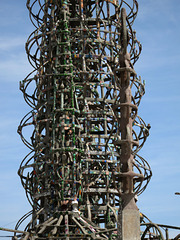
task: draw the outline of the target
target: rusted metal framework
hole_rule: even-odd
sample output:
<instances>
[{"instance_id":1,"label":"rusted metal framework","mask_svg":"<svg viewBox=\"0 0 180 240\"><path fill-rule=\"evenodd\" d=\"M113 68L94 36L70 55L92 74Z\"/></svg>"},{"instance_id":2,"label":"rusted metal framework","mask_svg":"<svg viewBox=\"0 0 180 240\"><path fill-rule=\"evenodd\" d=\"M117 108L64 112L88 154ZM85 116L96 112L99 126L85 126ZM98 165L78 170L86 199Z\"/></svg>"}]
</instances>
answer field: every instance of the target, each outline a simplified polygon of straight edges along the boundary
<instances>
[{"instance_id":1,"label":"rusted metal framework","mask_svg":"<svg viewBox=\"0 0 180 240\"><path fill-rule=\"evenodd\" d=\"M34 69L20 84L20 88L27 103L32 109L21 121L18 132L26 146L30 149L30 153L23 159L18 172L28 199L33 210L21 218L16 227L16 233L21 224L30 216L30 220L22 234L13 236L16 239L106 239L122 239L122 222L120 218L129 202L135 207L135 198L144 191L151 177L151 170L149 165L138 153L149 134L149 127L138 115L138 107L145 91L144 84L134 71L134 64L138 60L141 50L141 45L136 38L136 33L132 28L138 9L138 4L136 0L46 0L28 0L27 5L32 23L36 28L27 40L26 49L28 60Z\"/></svg>"},{"instance_id":2,"label":"rusted metal framework","mask_svg":"<svg viewBox=\"0 0 180 240\"><path fill-rule=\"evenodd\" d=\"M142 227L141 236L141 240L157 239L166 240L178 240L180 239L180 235L179 233L180 227L168 225L154 223L143 214L141 214L141 229ZM172 238L169 237L169 230L178 230L178 233L176 237Z\"/></svg>"}]
</instances>

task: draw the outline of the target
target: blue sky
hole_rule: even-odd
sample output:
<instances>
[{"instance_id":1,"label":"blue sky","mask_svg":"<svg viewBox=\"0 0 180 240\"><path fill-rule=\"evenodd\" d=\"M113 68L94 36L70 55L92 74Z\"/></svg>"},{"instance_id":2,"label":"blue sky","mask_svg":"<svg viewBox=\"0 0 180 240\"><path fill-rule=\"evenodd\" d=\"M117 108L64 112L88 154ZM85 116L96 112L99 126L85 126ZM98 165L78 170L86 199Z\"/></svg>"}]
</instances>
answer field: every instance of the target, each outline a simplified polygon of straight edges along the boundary
<instances>
[{"instance_id":1,"label":"blue sky","mask_svg":"<svg viewBox=\"0 0 180 240\"><path fill-rule=\"evenodd\" d=\"M139 60L135 66L136 73L146 80L146 93L139 107L139 114L146 122L151 124L150 136L139 154L145 158L151 166L153 171L153 177L146 190L139 198L138 205L141 211L153 221L159 223L180 226L180 197L173 194L180 190L180 161L179 157L180 143L180 78L179 74L180 52L180 0L139 0L139 13L133 26L137 33L137 37L141 42L143 46L143 50ZM27 38L34 29L29 19L25 0L9 0L1 1L0 16L0 81L1 85L0 90L0 166L0 227L14 228L15 223L27 212L31 209L27 201L17 173L21 160L29 151L21 141L17 132L17 127L22 117L30 110L24 101L21 93L19 90L19 81L23 79L31 71L31 67L27 60L24 47ZM4 235L0 231L0 236Z\"/></svg>"}]
</instances>

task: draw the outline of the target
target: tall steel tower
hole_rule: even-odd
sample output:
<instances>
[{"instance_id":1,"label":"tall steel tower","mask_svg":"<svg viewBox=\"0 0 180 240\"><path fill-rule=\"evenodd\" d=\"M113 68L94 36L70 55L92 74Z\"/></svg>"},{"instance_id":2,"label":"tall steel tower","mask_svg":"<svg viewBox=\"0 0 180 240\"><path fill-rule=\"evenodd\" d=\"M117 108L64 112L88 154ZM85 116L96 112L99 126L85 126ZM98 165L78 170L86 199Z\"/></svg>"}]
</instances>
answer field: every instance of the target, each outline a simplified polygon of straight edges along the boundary
<instances>
[{"instance_id":1,"label":"tall steel tower","mask_svg":"<svg viewBox=\"0 0 180 240\"><path fill-rule=\"evenodd\" d=\"M32 23L36 28L27 40L26 50L29 61L34 69L20 84L20 88L27 103L32 109L21 121L18 131L24 143L30 148L30 153L23 159L18 172L28 199L32 207L32 211L23 216L17 224L16 229L30 216L30 220L22 234L13 236L16 239L81 239L97 239L140 240L140 216L135 201L136 197L144 191L151 177L151 171L148 164L138 153L149 134L149 127L138 115L138 106L145 91L144 84L134 71L134 64L138 60L141 50L141 45L136 38L136 32L131 28L137 14L138 4L136 0L28 0L27 5Z\"/></svg>"}]
</instances>

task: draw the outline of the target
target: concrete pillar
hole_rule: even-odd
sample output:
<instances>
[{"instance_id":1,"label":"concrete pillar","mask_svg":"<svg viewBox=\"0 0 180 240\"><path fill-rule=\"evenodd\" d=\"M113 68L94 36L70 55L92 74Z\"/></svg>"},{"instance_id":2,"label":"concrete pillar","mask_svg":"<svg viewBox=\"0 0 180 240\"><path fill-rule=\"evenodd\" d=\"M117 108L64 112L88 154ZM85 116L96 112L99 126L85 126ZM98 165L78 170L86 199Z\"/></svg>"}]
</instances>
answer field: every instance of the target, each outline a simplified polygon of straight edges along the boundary
<instances>
[{"instance_id":1,"label":"concrete pillar","mask_svg":"<svg viewBox=\"0 0 180 240\"><path fill-rule=\"evenodd\" d=\"M135 202L134 198L134 194L125 194L122 198L122 204L119 209L118 217L117 236L117 240L140 240L140 214Z\"/></svg>"}]
</instances>

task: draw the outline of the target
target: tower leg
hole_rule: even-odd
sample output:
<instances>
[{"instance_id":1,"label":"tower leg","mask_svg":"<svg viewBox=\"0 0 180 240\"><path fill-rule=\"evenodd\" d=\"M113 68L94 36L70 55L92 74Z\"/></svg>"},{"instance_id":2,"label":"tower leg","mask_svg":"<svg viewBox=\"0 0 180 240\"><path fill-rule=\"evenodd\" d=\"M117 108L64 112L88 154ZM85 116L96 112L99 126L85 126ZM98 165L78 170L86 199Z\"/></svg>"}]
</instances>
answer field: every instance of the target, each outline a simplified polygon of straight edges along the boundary
<instances>
[{"instance_id":1,"label":"tower leg","mask_svg":"<svg viewBox=\"0 0 180 240\"><path fill-rule=\"evenodd\" d=\"M138 209L135 203L134 196L133 194L127 194L122 197L122 205L119 210L118 219L117 239L118 240L140 240L140 214Z\"/></svg>"}]
</instances>

